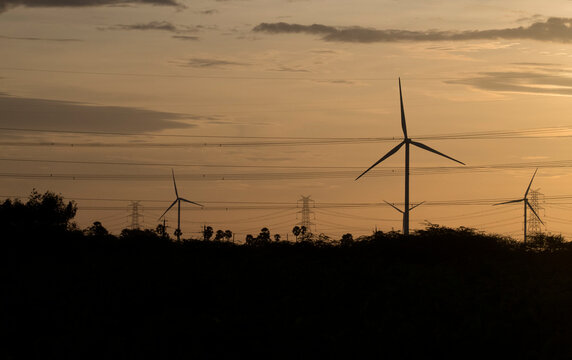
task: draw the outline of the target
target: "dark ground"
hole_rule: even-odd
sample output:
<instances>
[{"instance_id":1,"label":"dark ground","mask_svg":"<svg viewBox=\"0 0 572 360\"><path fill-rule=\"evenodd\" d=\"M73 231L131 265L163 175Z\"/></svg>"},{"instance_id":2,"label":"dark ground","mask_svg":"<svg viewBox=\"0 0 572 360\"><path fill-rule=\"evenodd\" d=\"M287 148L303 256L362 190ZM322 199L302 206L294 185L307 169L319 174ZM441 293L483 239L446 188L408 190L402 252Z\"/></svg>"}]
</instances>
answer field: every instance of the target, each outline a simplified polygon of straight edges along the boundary
<instances>
[{"instance_id":1,"label":"dark ground","mask_svg":"<svg viewBox=\"0 0 572 360\"><path fill-rule=\"evenodd\" d=\"M348 246L318 246L307 244L273 244L258 246L237 246L225 243L195 241L179 244L153 239L122 239L66 234L56 236L30 235L28 240L15 235L3 239L0 246L2 290L1 301L2 337L6 343L0 350L0 359L174 359L247 358L255 356L270 358L375 358L436 357L546 359L572 357L572 251L567 248L552 252L533 252L491 236L437 231L405 239L395 235L379 234L370 240Z\"/></svg>"}]
</instances>

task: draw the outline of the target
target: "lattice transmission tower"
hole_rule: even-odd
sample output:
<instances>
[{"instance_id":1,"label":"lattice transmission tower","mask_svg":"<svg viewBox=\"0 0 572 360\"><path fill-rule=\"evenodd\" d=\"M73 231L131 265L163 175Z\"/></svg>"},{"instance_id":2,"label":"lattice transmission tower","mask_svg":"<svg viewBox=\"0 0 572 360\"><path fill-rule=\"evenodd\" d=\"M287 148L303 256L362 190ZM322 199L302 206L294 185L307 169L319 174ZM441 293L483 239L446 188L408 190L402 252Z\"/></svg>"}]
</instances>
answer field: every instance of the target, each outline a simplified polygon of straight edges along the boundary
<instances>
[{"instance_id":1,"label":"lattice transmission tower","mask_svg":"<svg viewBox=\"0 0 572 360\"><path fill-rule=\"evenodd\" d=\"M140 218L142 222L143 221L142 206L140 205L140 201L132 201L130 205L131 214L128 216L131 218L131 222L130 229L135 230L140 229Z\"/></svg>"},{"instance_id":2,"label":"lattice transmission tower","mask_svg":"<svg viewBox=\"0 0 572 360\"><path fill-rule=\"evenodd\" d=\"M310 204L311 202L315 208L315 201L311 199L311 195L307 196L302 196L297 202L297 207L300 207L301 202L301 210L297 212L301 214L301 220L299 224L301 226L305 226L308 231L312 231L312 226L315 225L311 220L311 218L314 214L310 209Z\"/></svg>"},{"instance_id":3,"label":"lattice transmission tower","mask_svg":"<svg viewBox=\"0 0 572 360\"><path fill-rule=\"evenodd\" d=\"M531 206L536 212L540 217L541 213L540 210L544 210L543 204L545 203L544 195L538 191L541 189L531 189L529 197L529 202ZM530 209L528 209L528 220L527 231L530 235L534 235L542 233L542 225L538 218L534 215Z\"/></svg>"}]
</instances>

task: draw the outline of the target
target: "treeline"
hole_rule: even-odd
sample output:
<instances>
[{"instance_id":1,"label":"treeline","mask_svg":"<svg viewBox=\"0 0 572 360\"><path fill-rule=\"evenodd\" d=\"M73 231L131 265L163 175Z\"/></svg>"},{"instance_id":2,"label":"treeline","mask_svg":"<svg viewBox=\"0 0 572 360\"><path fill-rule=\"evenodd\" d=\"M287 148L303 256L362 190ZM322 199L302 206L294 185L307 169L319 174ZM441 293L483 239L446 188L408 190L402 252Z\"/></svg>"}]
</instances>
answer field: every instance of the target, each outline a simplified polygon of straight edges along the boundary
<instances>
[{"instance_id":1,"label":"treeline","mask_svg":"<svg viewBox=\"0 0 572 360\"><path fill-rule=\"evenodd\" d=\"M42 214L42 202L51 203L53 194L34 194L29 210L11 201L1 208L18 208L27 220L12 217L1 225L8 235L0 243L2 337L5 344L0 350L0 359L201 359L258 357L296 359L337 358L437 358L444 357L467 358L499 357L533 359L572 358L572 248L558 236L543 236L525 245L509 238L482 233L466 228L452 229L430 224L407 238L396 232L378 232L358 239L348 236L333 242L309 238L293 242L278 241L262 230L253 243L239 245L228 242L203 239L175 242L153 230L125 231L117 237L109 234L98 225L82 230L72 225L75 204L56 201L61 214L55 217L57 226L31 215Z\"/></svg>"},{"instance_id":2,"label":"treeline","mask_svg":"<svg viewBox=\"0 0 572 360\"><path fill-rule=\"evenodd\" d=\"M6 199L0 206L0 227L5 235L11 239L22 238L32 239L50 237L82 237L110 240L114 239L131 240L141 239L142 243L174 241L163 224L158 224L155 229L123 229L118 236L111 234L99 220L81 230L73 220L78 210L74 201L65 202L63 196L47 191L41 194L34 189L26 201ZM438 237L442 238L455 237L462 237L482 242L487 239L500 246L508 246L516 249L534 251L546 251L550 252L567 249L571 246L561 235L539 234L529 235L526 244L501 235L485 234L474 229L463 227L452 229L427 222L426 228L414 231L410 238ZM320 247L340 245L346 247L359 243L366 243L389 239L404 238L397 232L385 233L381 231L355 239L351 233L346 233L339 239L333 239L323 233L315 234L305 227L295 225L292 230L295 241ZM208 241L242 243L235 240L232 230L215 230L210 226L204 226L201 236L197 238L189 238L183 241ZM272 235L268 227L263 227L258 235L246 234L244 244L250 246L260 246L283 241L279 233Z\"/></svg>"}]
</instances>

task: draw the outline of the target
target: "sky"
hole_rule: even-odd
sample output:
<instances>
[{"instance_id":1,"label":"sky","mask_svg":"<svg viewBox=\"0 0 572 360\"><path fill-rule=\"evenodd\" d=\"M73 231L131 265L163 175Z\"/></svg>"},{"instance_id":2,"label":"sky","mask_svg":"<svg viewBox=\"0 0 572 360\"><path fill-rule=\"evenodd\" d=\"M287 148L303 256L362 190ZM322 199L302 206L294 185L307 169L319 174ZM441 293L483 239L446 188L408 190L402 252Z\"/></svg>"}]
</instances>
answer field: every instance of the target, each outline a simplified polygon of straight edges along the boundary
<instances>
[{"instance_id":1,"label":"sky","mask_svg":"<svg viewBox=\"0 0 572 360\"><path fill-rule=\"evenodd\" d=\"M97 220L115 234L131 224L132 201L139 201L142 227L155 228L162 213L176 199L171 173L175 173L179 195L204 206L182 204L182 237L197 236L204 225L235 232L237 242L265 227L285 238L301 219L301 196L311 196L312 231L336 238L347 232L359 237L375 230L401 230L401 214L383 201L404 207L403 149L358 180L354 179L399 143L402 137L398 81L401 77L408 136L465 163L466 167L418 148L411 148L411 205L425 202L411 212L411 229L422 229L429 223L455 227L464 226L523 239L523 203L493 206L499 202L522 198L535 170L539 169L530 189L539 192L542 230L572 238L571 140L572 52L572 2L568 0L533 1L441 0L353 0L0 0L0 197L25 199L32 190L53 191L78 204L77 224L84 229ZM176 206L165 216L171 233L176 227Z\"/></svg>"}]
</instances>

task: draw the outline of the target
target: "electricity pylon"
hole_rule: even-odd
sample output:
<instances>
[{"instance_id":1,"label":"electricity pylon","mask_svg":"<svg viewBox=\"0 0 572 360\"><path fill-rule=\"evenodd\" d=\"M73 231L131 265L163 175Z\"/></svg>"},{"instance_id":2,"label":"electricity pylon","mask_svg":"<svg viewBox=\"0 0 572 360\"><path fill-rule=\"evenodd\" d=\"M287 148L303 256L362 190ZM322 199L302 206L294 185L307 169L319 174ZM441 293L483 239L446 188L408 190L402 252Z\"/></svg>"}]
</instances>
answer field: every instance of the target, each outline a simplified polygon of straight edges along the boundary
<instances>
[{"instance_id":1,"label":"electricity pylon","mask_svg":"<svg viewBox=\"0 0 572 360\"><path fill-rule=\"evenodd\" d=\"M308 231L311 231L311 225L315 225L311 220L311 216L313 213L310 209L310 202L314 203L315 204L314 200L310 199L311 195L307 196L305 196L301 195L301 199L298 200L298 203L302 202L302 209L297 213L301 213L301 217L300 226L304 226Z\"/></svg>"},{"instance_id":2,"label":"electricity pylon","mask_svg":"<svg viewBox=\"0 0 572 360\"><path fill-rule=\"evenodd\" d=\"M541 205L544 201L544 194L540 193L539 189L531 189L529 202L532 209L539 215L540 211L545 209ZM529 216L528 231L529 234L536 235L542 233L541 223L537 217L533 216L532 212L529 212Z\"/></svg>"},{"instance_id":3,"label":"electricity pylon","mask_svg":"<svg viewBox=\"0 0 572 360\"><path fill-rule=\"evenodd\" d=\"M130 226L131 230L135 230L140 229L140 224L139 219L143 217L143 215L139 212L141 205L140 206L140 201L132 201L130 205L131 213L129 216L131 219L131 224Z\"/></svg>"}]
</instances>

